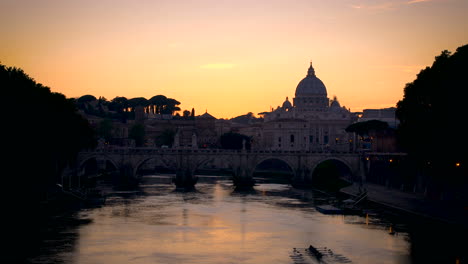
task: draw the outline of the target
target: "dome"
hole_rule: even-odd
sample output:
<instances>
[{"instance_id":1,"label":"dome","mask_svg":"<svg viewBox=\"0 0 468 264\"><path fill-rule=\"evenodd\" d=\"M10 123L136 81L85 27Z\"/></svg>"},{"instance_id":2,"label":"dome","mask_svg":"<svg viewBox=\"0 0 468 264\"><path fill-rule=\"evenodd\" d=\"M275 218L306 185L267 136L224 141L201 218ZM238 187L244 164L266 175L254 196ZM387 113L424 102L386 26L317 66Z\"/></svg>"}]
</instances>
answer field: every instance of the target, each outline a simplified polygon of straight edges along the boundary
<instances>
[{"instance_id":1,"label":"dome","mask_svg":"<svg viewBox=\"0 0 468 264\"><path fill-rule=\"evenodd\" d=\"M291 103L288 99L288 97L286 97L286 99L283 104L282 107L283 108L292 108L292 104Z\"/></svg>"},{"instance_id":2,"label":"dome","mask_svg":"<svg viewBox=\"0 0 468 264\"><path fill-rule=\"evenodd\" d=\"M322 81L318 78L316 77L314 68L312 67L312 63L311 63L306 77L300 81L296 89L295 93L296 97L300 96L321 95L326 96L327 94L326 88Z\"/></svg>"},{"instance_id":3,"label":"dome","mask_svg":"<svg viewBox=\"0 0 468 264\"><path fill-rule=\"evenodd\" d=\"M337 96L335 96L332 101L330 106L330 110L333 112L340 112L342 109L336 97Z\"/></svg>"}]
</instances>

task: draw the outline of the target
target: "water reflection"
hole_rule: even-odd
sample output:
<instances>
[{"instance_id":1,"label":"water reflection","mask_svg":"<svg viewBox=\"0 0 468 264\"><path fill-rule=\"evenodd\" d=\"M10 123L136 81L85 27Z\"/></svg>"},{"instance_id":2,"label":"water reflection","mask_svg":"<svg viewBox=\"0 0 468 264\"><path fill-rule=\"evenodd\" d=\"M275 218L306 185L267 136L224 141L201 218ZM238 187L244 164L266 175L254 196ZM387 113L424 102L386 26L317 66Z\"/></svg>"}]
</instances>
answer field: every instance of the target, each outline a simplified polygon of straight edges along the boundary
<instances>
[{"instance_id":1,"label":"water reflection","mask_svg":"<svg viewBox=\"0 0 468 264\"><path fill-rule=\"evenodd\" d=\"M92 219L91 223L79 226L71 236L76 238L75 246L68 248L59 248L51 254L40 255L30 261L36 263L55 263L61 260L65 263L258 263L318 263L313 258L293 252L293 248L300 250L313 245L321 250L325 248L340 258L332 259L327 263L344 263L348 261L355 263L431 263L427 253L421 253L426 248L431 248L426 241L421 241L419 232L416 236L410 232L411 224L387 217L377 210L371 211L365 216L324 215L315 210L315 205L327 203L336 198L306 190L296 190L285 184L263 183L248 191L235 191L230 180L225 178L216 178L200 179L195 190L190 192L178 192L165 178L147 177L138 191L110 192L104 207L84 210L77 215L77 219ZM452 259L455 263L455 258L460 256L445 255L441 260ZM394 233L389 235L390 226ZM439 244L444 242L434 241Z\"/></svg>"}]
</instances>

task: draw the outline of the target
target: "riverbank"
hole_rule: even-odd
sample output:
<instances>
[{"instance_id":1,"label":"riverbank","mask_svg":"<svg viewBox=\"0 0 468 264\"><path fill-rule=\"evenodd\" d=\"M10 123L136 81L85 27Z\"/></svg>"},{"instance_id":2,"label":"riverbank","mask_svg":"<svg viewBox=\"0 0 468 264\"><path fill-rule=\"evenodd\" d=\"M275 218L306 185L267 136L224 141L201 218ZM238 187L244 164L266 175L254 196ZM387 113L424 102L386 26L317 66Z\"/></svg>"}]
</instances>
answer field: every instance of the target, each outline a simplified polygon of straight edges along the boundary
<instances>
[{"instance_id":1,"label":"riverbank","mask_svg":"<svg viewBox=\"0 0 468 264\"><path fill-rule=\"evenodd\" d=\"M468 229L468 205L464 205L459 203L455 203L448 201L437 201L426 199L424 194L406 192L395 189L391 189L377 184L367 183L360 188L358 184L355 183L351 185L340 189L340 192L357 198L361 190L367 190L368 195L367 200L408 214L419 216L430 219L434 221L440 222L452 225L457 225L465 229Z\"/></svg>"}]
</instances>

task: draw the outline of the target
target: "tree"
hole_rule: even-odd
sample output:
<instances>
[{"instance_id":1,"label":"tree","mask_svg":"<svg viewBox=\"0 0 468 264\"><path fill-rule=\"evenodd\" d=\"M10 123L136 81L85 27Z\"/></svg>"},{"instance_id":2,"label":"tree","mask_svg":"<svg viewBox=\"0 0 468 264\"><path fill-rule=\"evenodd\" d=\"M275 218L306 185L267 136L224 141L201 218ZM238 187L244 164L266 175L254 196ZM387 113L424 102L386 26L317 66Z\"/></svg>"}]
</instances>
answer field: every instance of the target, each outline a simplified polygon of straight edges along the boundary
<instances>
[{"instance_id":1,"label":"tree","mask_svg":"<svg viewBox=\"0 0 468 264\"><path fill-rule=\"evenodd\" d=\"M155 141L156 145L160 147L164 145L169 147L172 146L176 132L172 129L165 129L162 133L155 138Z\"/></svg>"},{"instance_id":2,"label":"tree","mask_svg":"<svg viewBox=\"0 0 468 264\"><path fill-rule=\"evenodd\" d=\"M171 114L171 116L174 112L182 110L177 106L180 105L180 102L176 100L171 98L167 98L166 104L162 110L161 113L164 114Z\"/></svg>"},{"instance_id":3,"label":"tree","mask_svg":"<svg viewBox=\"0 0 468 264\"><path fill-rule=\"evenodd\" d=\"M468 87L468 44L458 48L453 55L448 51L443 51L440 56L436 57L432 66L421 70L414 81L405 86L403 99L398 102L396 115L400 121L398 136L400 143L420 166L430 166L437 175L447 175L455 169L465 171L468 166L468 156L466 152L468 145L466 138L465 122L467 113L465 92Z\"/></svg>"},{"instance_id":4,"label":"tree","mask_svg":"<svg viewBox=\"0 0 468 264\"><path fill-rule=\"evenodd\" d=\"M82 104L92 102L97 100L97 98L95 96L91 95L85 95L83 96L82 96L77 99L77 103L80 104Z\"/></svg>"},{"instance_id":5,"label":"tree","mask_svg":"<svg viewBox=\"0 0 468 264\"><path fill-rule=\"evenodd\" d=\"M97 112L91 104L91 102L94 102L98 99L92 95L85 95L76 99L76 104L78 108L79 109L83 110L86 114L94 114Z\"/></svg>"},{"instance_id":6,"label":"tree","mask_svg":"<svg viewBox=\"0 0 468 264\"><path fill-rule=\"evenodd\" d=\"M3 130L3 137L6 156L4 160L13 171L5 174L4 179L8 181L4 186L10 191L18 190L17 187L21 186L21 193L10 197L22 197L23 206L29 207L42 200L50 187L61 181L60 175L64 167L72 161L80 150L96 146L96 141L93 130L87 121L77 111L75 100L66 98L63 94L51 92L49 88L38 83L20 69L0 65L0 85L3 89L1 111L7 114L2 121L5 126ZM22 159L25 153L28 158Z\"/></svg>"},{"instance_id":7,"label":"tree","mask_svg":"<svg viewBox=\"0 0 468 264\"><path fill-rule=\"evenodd\" d=\"M243 148L243 145L245 141L245 145L246 149L250 149L251 145L251 138L245 135L233 132L228 132L221 135L220 140L221 147L224 149L235 149L239 150Z\"/></svg>"},{"instance_id":8,"label":"tree","mask_svg":"<svg viewBox=\"0 0 468 264\"><path fill-rule=\"evenodd\" d=\"M110 101L108 108L109 106L109 110L114 111L118 113L121 113L125 111L129 106L128 99L125 97L116 97Z\"/></svg>"},{"instance_id":9,"label":"tree","mask_svg":"<svg viewBox=\"0 0 468 264\"><path fill-rule=\"evenodd\" d=\"M128 101L129 108L130 106L132 109L133 112L136 106L141 106L145 107L149 105L149 101L146 98L142 97L138 97L130 99Z\"/></svg>"},{"instance_id":10,"label":"tree","mask_svg":"<svg viewBox=\"0 0 468 264\"><path fill-rule=\"evenodd\" d=\"M97 135L102 138L107 142L108 142L111 140L112 136L113 125L111 120L107 119L103 119L99 124L97 130Z\"/></svg>"},{"instance_id":11,"label":"tree","mask_svg":"<svg viewBox=\"0 0 468 264\"><path fill-rule=\"evenodd\" d=\"M378 120L371 120L363 122L358 122L350 125L344 130L347 132L353 132L361 136L368 135L371 130L379 131L380 130L384 130L388 128L389 127L387 122L385 122Z\"/></svg>"},{"instance_id":12,"label":"tree","mask_svg":"<svg viewBox=\"0 0 468 264\"><path fill-rule=\"evenodd\" d=\"M150 104L155 106L155 113L157 114L161 114L163 108L167 103L167 97L163 95L156 95L149 99Z\"/></svg>"},{"instance_id":13,"label":"tree","mask_svg":"<svg viewBox=\"0 0 468 264\"><path fill-rule=\"evenodd\" d=\"M231 121L234 122L242 124L249 124L257 122L260 122L264 119L260 118L256 118L252 112L249 112L249 113L232 118Z\"/></svg>"},{"instance_id":14,"label":"tree","mask_svg":"<svg viewBox=\"0 0 468 264\"><path fill-rule=\"evenodd\" d=\"M140 124L136 124L132 126L129 132L129 138L135 140L135 143L136 147L140 147L144 145L145 138L145 134L146 134L144 125Z\"/></svg>"}]
</instances>

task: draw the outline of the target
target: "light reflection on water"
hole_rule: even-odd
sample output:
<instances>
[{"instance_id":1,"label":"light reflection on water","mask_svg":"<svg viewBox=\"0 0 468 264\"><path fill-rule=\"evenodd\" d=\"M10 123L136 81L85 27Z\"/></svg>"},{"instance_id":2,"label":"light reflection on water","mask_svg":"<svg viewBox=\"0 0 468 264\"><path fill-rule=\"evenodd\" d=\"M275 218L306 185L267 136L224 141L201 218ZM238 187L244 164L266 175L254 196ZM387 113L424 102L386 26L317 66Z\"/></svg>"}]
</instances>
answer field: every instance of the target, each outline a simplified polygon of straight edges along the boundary
<instances>
[{"instance_id":1,"label":"light reflection on water","mask_svg":"<svg viewBox=\"0 0 468 264\"><path fill-rule=\"evenodd\" d=\"M312 244L316 247L326 247L344 256L353 263L411 263L409 238L405 232L398 232L394 235L389 235L388 228L389 224L375 215L361 216L323 215L315 210L315 204L326 203L329 198L319 193L315 193L309 190L297 190L285 184L260 184L251 192L234 192L231 181L222 178L218 181L198 182L195 192L175 192L173 184L161 183L165 178L148 177L141 187L141 191L117 192L111 193L102 207L80 211L79 217L92 219L91 224L79 226L76 244L71 252L58 252L54 258L63 258L66 263L210 263L296 263L291 256L292 248L305 248ZM314 263L311 258L304 263Z\"/></svg>"}]
</instances>

